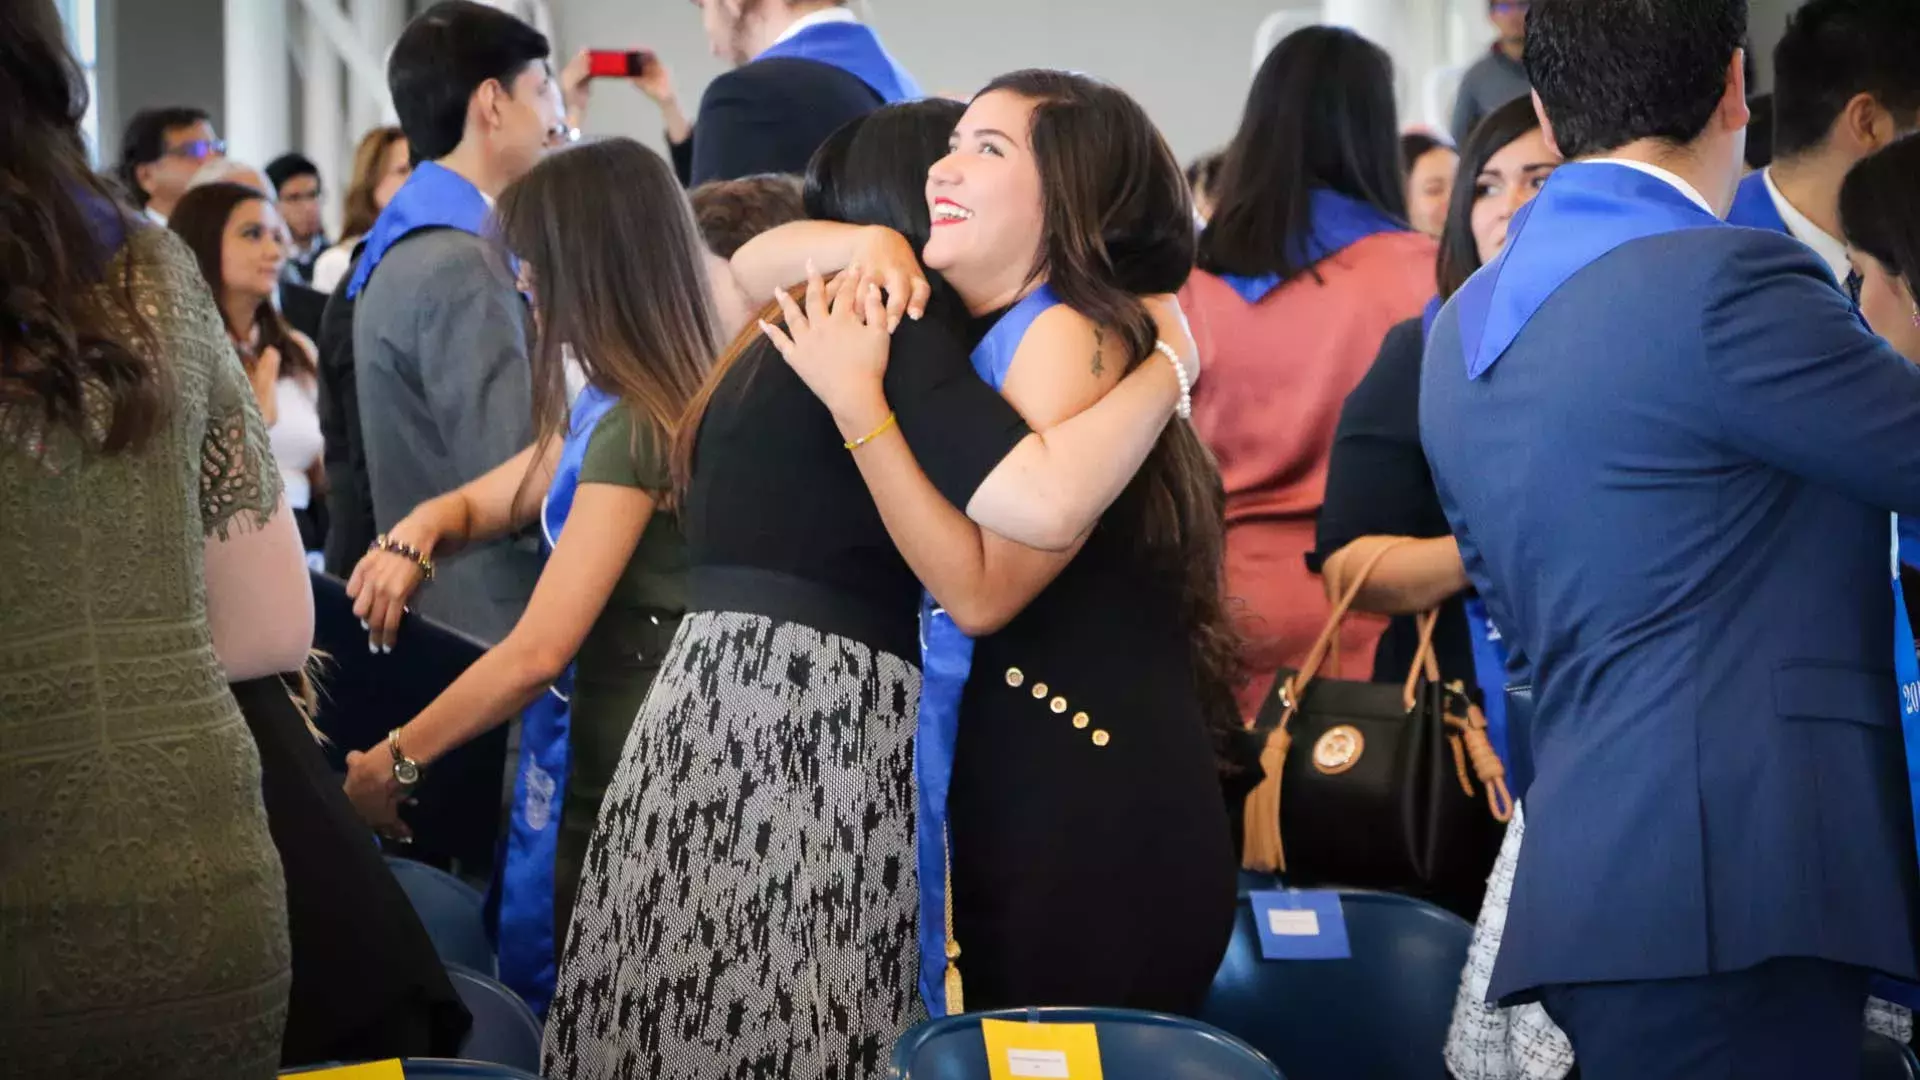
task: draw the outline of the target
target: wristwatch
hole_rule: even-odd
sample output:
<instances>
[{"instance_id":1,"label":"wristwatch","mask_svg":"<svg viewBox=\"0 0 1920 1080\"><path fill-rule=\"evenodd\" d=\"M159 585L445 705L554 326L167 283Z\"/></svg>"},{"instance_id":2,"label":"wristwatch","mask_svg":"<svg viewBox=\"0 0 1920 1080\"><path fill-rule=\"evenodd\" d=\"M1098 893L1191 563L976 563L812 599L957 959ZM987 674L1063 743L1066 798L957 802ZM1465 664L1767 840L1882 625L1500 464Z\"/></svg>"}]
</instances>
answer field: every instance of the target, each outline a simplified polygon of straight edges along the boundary
<instances>
[{"instance_id":1,"label":"wristwatch","mask_svg":"<svg viewBox=\"0 0 1920 1080\"><path fill-rule=\"evenodd\" d=\"M422 767L415 761L404 754L398 742L398 728L390 731L388 740L393 762L393 775L400 784L406 787L413 787L420 782L422 775Z\"/></svg>"}]
</instances>

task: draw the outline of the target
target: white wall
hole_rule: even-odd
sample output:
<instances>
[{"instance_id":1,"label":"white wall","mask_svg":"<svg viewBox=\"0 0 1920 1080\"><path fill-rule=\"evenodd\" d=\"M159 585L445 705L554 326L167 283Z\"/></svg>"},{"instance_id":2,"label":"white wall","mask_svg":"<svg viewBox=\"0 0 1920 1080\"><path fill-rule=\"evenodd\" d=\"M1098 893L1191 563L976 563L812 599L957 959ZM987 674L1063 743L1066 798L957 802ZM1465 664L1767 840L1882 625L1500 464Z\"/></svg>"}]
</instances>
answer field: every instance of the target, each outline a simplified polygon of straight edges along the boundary
<instances>
[{"instance_id":1,"label":"white wall","mask_svg":"<svg viewBox=\"0 0 1920 1080\"><path fill-rule=\"evenodd\" d=\"M1117 83L1143 102L1183 161L1224 144L1235 129L1252 75L1252 45L1257 27L1276 9L1297 5L1297 0L866 0L865 13L895 54L928 91L966 95L997 74L1031 65L1081 70ZM557 51L565 55L580 47L657 49L675 74L684 108L693 116L703 87L723 68L708 52L694 5L674 0L551 0ZM659 127L652 104L626 84L600 86L586 125L589 133L629 135L661 147ZM1408 17L1410 26L1447 0L1378 0ZM1406 67L1419 64L1436 45L1426 42L1385 42ZM1420 120L1407 110L1417 99L1420 72L1402 71L1403 124ZM1474 8L1484 0L1456 0Z\"/></svg>"}]
</instances>

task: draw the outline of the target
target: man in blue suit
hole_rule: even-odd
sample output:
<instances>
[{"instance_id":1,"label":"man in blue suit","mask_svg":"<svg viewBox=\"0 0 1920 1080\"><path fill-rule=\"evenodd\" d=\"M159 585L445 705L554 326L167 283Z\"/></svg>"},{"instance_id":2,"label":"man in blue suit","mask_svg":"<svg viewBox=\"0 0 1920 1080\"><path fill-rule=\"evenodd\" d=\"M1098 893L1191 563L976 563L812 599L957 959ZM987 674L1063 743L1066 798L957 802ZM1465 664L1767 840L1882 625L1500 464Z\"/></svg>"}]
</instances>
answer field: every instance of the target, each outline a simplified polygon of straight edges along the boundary
<instances>
[{"instance_id":1,"label":"man in blue suit","mask_svg":"<svg viewBox=\"0 0 1920 1080\"><path fill-rule=\"evenodd\" d=\"M1862 327L1821 261L1787 236L1723 225L1740 176L1747 113L1743 58L1746 0L1537 0L1531 13L1526 61L1547 132L1569 161L1513 224L1507 248L1448 303L1430 334L1420 401L1423 442L1468 571L1513 653L1511 675L1533 685L1528 826L1490 995L1509 1002L1538 998L1570 1038L1589 1080L1858 1076L1862 1009L1872 971L1913 980L1919 888L1892 657L1889 510L1920 513L1920 373Z\"/></svg>"},{"instance_id":2,"label":"man in blue suit","mask_svg":"<svg viewBox=\"0 0 1920 1080\"><path fill-rule=\"evenodd\" d=\"M1787 233L1811 247L1842 282L1850 271L1838 219L1838 192L1851 167L1897 138L1920 127L1920 11L1911 0L1811 0L1792 16L1774 54L1774 163L1741 182L1727 220L1732 224Z\"/></svg>"}]
</instances>

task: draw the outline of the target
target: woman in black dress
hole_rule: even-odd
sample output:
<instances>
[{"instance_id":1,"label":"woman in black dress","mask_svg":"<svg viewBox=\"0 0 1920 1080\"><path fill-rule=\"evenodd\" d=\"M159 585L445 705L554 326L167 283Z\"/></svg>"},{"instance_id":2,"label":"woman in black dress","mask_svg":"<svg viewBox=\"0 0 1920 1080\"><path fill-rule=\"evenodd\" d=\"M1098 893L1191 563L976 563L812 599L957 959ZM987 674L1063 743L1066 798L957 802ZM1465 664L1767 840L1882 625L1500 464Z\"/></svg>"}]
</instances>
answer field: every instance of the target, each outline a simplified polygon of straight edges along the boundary
<instances>
[{"instance_id":1,"label":"woman in black dress","mask_svg":"<svg viewBox=\"0 0 1920 1080\"><path fill-rule=\"evenodd\" d=\"M752 1075L809 1080L879 1077L893 1040L917 1019L912 735L920 684L915 621L920 585L894 548L860 479L861 433L845 434L755 330L733 344L677 433L676 468L691 571L688 613L629 737L590 844L548 1023L544 1075L559 1078L634 1076L673 1080ZM946 501L967 507L983 525L1036 544L1063 546L1091 526L1146 455L1177 404L1182 376L1164 362L1131 375L1088 412L1037 435L1014 409L973 375L964 344L966 311L939 287L921 319L901 326L885 388L900 427L928 446L927 473ZM883 109L833 136L810 166L806 197L810 217L893 227L924 239L930 227L922 182L962 110L952 103L932 101ZM1192 347L1173 315L1161 330L1192 364Z\"/></svg>"},{"instance_id":2,"label":"woman in black dress","mask_svg":"<svg viewBox=\"0 0 1920 1080\"><path fill-rule=\"evenodd\" d=\"M994 536L954 510L920 471L944 450L915 431L876 443L858 461L894 541L934 597L976 644L960 707L949 803L953 936L967 1009L1038 1005L1105 1005L1190 1013L1200 1006L1231 932L1237 877L1217 768L1216 744L1236 727L1234 641L1221 607L1222 497L1218 475L1186 423L1173 424L1098 526L1064 552L1034 551ZM1178 290L1193 265L1192 207L1179 166L1142 110L1122 92L1080 76L1034 70L1002 77L975 98L927 185L937 224L924 259L953 285L976 318L974 340L1010 305L1044 284L1060 302L1035 320L1006 372L1004 394L1036 426L1084 408L1133 365L1162 368L1138 295ZM862 322L817 306L821 319L787 311L794 335L788 358L850 432L872 429L893 397L877 376L886 356L883 319Z\"/></svg>"}]
</instances>

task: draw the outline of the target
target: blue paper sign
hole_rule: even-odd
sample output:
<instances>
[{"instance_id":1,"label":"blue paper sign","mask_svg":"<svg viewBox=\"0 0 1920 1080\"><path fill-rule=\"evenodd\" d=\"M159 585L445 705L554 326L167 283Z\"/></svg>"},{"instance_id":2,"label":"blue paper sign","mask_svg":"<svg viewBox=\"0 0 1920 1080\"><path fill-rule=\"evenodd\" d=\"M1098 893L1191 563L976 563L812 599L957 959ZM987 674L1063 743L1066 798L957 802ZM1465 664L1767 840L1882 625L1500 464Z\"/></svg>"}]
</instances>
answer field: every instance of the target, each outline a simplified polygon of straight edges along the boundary
<instances>
[{"instance_id":1,"label":"blue paper sign","mask_svg":"<svg viewBox=\"0 0 1920 1080\"><path fill-rule=\"evenodd\" d=\"M1255 891L1248 893L1264 958L1270 960L1325 960L1350 958L1351 950L1339 894L1331 891L1284 890L1280 891Z\"/></svg>"}]
</instances>

